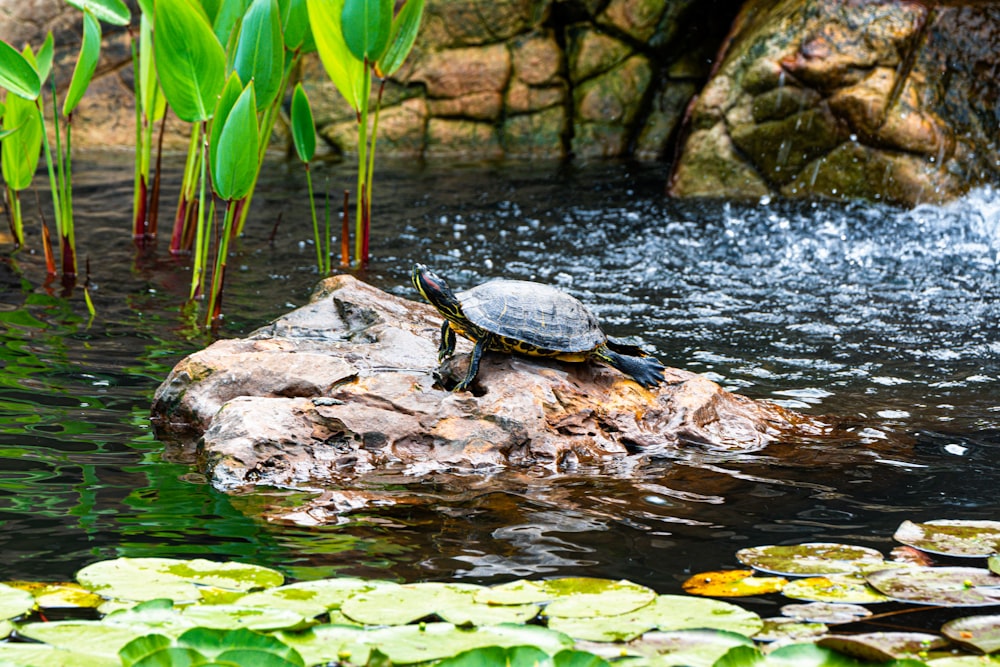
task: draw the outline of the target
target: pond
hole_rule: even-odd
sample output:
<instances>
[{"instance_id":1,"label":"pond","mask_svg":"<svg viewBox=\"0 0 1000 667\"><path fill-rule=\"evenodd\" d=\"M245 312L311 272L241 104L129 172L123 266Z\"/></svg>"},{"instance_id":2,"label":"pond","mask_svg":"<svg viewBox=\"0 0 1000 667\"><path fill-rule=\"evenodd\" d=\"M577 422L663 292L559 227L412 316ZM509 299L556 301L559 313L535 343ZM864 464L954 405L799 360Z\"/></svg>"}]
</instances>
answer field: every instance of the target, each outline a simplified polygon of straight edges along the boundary
<instances>
[{"instance_id":1,"label":"pond","mask_svg":"<svg viewBox=\"0 0 1000 667\"><path fill-rule=\"evenodd\" d=\"M611 473L544 474L525 471L441 481L405 480L423 502L347 513L335 526L303 527L254 519L272 494L229 496L215 492L192 467L166 459L147 419L152 393L177 361L210 342L186 309L189 260L170 257L166 228L157 247L137 251L130 237L131 161L125 154L95 154L74 159L80 258L88 258L97 316L90 324L81 294L46 285L41 254L25 249L0 263L3 288L0 409L0 579L62 580L92 561L124 556L210 557L270 565L299 580L336 575L494 583L520 577L583 575L627 579L673 594L692 572L733 566L735 550L757 544L839 540L890 551L894 529L905 519L996 519L1000 434L1000 192L979 191L952 205L904 211L886 206L816 202L674 202L662 196L668 169L660 164L600 163L424 164L383 162L376 179L371 267L359 277L394 293L416 298L407 275L415 260L431 264L460 288L499 275L558 284L593 306L609 333L647 344L667 364L705 374L730 390L779 403L837 424L837 438L780 443L755 453L731 454L690 446L675 455ZM234 244L220 336L241 336L306 301L318 278L303 173L277 159L268 164L245 235ZM318 165L315 182L338 202L353 179L348 165ZM167 165L163 218L171 219L181 159Z\"/></svg>"}]
</instances>

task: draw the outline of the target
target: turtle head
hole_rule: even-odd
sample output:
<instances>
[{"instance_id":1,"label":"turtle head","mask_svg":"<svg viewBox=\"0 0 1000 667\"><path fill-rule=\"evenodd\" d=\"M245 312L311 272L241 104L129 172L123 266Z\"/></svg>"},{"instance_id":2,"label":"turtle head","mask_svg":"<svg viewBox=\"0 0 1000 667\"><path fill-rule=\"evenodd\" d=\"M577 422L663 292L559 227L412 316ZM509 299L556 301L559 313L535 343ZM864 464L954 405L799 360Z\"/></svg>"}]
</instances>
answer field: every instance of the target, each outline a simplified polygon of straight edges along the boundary
<instances>
[{"instance_id":1,"label":"turtle head","mask_svg":"<svg viewBox=\"0 0 1000 667\"><path fill-rule=\"evenodd\" d=\"M411 277L412 283L424 298L448 319L463 319L461 306L455 294L446 281L424 265L418 263L413 266Z\"/></svg>"}]
</instances>

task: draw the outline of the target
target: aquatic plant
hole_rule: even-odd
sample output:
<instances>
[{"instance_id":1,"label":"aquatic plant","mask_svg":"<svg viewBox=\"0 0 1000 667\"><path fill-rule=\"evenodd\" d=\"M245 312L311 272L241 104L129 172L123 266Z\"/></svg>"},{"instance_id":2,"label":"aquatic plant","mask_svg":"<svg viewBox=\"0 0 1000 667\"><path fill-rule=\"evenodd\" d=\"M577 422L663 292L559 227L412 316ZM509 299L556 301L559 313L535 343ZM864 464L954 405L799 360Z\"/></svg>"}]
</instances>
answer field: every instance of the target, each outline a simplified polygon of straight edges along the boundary
<instances>
[{"instance_id":1,"label":"aquatic plant","mask_svg":"<svg viewBox=\"0 0 1000 667\"><path fill-rule=\"evenodd\" d=\"M355 265L362 266L368 262L374 161L380 107L386 78L399 69L412 49L422 18L424 0L407 0L394 17L392 0L308 0L308 10L314 30L318 52L326 71L342 96L355 111L358 123L356 204L354 258ZM373 115L370 108L373 75L381 78Z\"/></svg>"},{"instance_id":2,"label":"aquatic plant","mask_svg":"<svg viewBox=\"0 0 1000 667\"><path fill-rule=\"evenodd\" d=\"M663 595L633 582L581 577L513 581L493 586L438 582L406 583L345 577L286 584L281 572L249 564L163 558L121 558L91 563L77 573L77 584L0 583L0 620L0 629L43 643L0 642L0 663L159 666L199 664L318 665L438 664L447 667L474 667L499 664L565 667L693 665L708 667L785 667L793 665L836 667L998 664L995 659L974 655L1000 652L1000 615L967 616L946 621L938 634L915 632L837 633L829 629L836 624L867 623L927 607L910 607L875 615L859 604L817 602L781 606L782 616L766 619L731 602L690 595ZM739 559L760 561L762 567L795 575L847 570L903 602L955 607L971 603L954 596L955 591L977 591L989 599L975 604L996 605L1000 580L996 569L927 567L885 561L859 546L809 542L802 545L767 545L743 551ZM901 526L901 534L934 544L935 553L963 557L994 539L1000 524L949 520ZM102 619L35 622L33 614L48 607L97 609ZM736 588L711 592L724 597L775 592L773 587L754 590ZM716 573L703 573L691 578L703 581ZM977 570L956 575L954 569Z\"/></svg>"}]
</instances>

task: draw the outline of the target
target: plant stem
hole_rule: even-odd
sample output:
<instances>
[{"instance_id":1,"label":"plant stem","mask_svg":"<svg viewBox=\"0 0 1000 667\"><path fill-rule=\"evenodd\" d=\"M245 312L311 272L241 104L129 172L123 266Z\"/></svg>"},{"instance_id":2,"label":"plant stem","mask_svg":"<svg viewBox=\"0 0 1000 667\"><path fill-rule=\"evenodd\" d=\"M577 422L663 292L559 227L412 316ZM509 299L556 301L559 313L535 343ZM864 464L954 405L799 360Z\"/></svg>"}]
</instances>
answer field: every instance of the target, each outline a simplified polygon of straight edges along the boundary
<instances>
[{"instance_id":1,"label":"plant stem","mask_svg":"<svg viewBox=\"0 0 1000 667\"><path fill-rule=\"evenodd\" d=\"M368 112L371 83L371 74L367 59L364 64L362 90L358 115L358 148L356 221L355 228L355 263L359 267L367 263L367 257L363 255L364 212L367 206L365 202L364 187L367 180L366 168L367 164L367 150Z\"/></svg>"},{"instance_id":2,"label":"plant stem","mask_svg":"<svg viewBox=\"0 0 1000 667\"><path fill-rule=\"evenodd\" d=\"M186 161L174 224L170 248L171 253L178 254L191 249L184 240L189 237L188 226L190 203L194 195L200 151L199 141L201 128L195 125L192 130L188 153Z\"/></svg>"},{"instance_id":3,"label":"plant stem","mask_svg":"<svg viewBox=\"0 0 1000 667\"><path fill-rule=\"evenodd\" d=\"M317 270L321 275L325 275L325 267L326 263L323 257L323 246L322 239L320 235L318 220L316 210L310 166L306 161L305 170L310 204L314 235L314 240L316 248L317 262Z\"/></svg>"},{"instance_id":4,"label":"plant stem","mask_svg":"<svg viewBox=\"0 0 1000 667\"><path fill-rule=\"evenodd\" d=\"M205 265L207 261L209 238L205 228L205 223L206 171L207 159L201 159L205 157L199 154L200 164L200 190L198 207L194 253L194 260L191 283L190 298L194 298L203 293ZM207 120L196 126L195 134L197 138L206 137L199 147L199 153L207 150Z\"/></svg>"},{"instance_id":5,"label":"plant stem","mask_svg":"<svg viewBox=\"0 0 1000 667\"><path fill-rule=\"evenodd\" d=\"M66 244L63 249L63 278L77 275L77 263L75 247L75 236L72 203L72 183L71 176L72 164L71 131L73 114L69 114L66 119L66 147L64 159L65 163L63 185L63 201L64 205L63 220L63 232L65 236Z\"/></svg>"},{"instance_id":6,"label":"plant stem","mask_svg":"<svg viewBox=\"0 0 1000 667\"><path fill-rule=\"evenodd\" d=\"M231 235L239 201L230 200L226 201L226 210L223 228L219 236L216 260L211 288L209 296L209 305L207 313L206 326L210 326L219 320L221 313L221 302L228 251L229 239Z\"/></svg>"}]
</instances>

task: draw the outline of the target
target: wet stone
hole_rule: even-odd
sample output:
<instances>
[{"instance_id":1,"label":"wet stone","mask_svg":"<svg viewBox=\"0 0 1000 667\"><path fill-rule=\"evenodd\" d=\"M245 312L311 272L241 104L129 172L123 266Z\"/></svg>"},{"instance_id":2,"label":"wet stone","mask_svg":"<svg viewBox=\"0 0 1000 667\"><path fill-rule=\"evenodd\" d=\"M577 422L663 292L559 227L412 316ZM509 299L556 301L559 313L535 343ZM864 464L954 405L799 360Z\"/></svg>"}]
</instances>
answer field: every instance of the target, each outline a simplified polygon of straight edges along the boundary
<instances>
[{"instance_id":1,"label":"wet stone","mask_svg":"<svg viewBox=\"0 0 1000 667\"><path fill-rule=\"evenodd\" d=\"M487 472L509 467L541 466L554 470L629 460L635 465L694 446L742 452L758 450L778 440L824 433L825 424L770 403L731 394L701 375L667 368L662 385L648 391L616 370L597 363L570 363L487 352L471 392L448 392L466 370L472 343L459 338L456 355L441 365L436 358L441 319L432 307L391 295L343 274L323 281L310 302L240 340L221 340L179 362L155 394L151 415L160 436L189 449L197 441L197 462L213 485L228 492L263 486L319 491L342 488L354 475L374 470L396 470L407 474Z\"/></svg>"}]
</instances>

